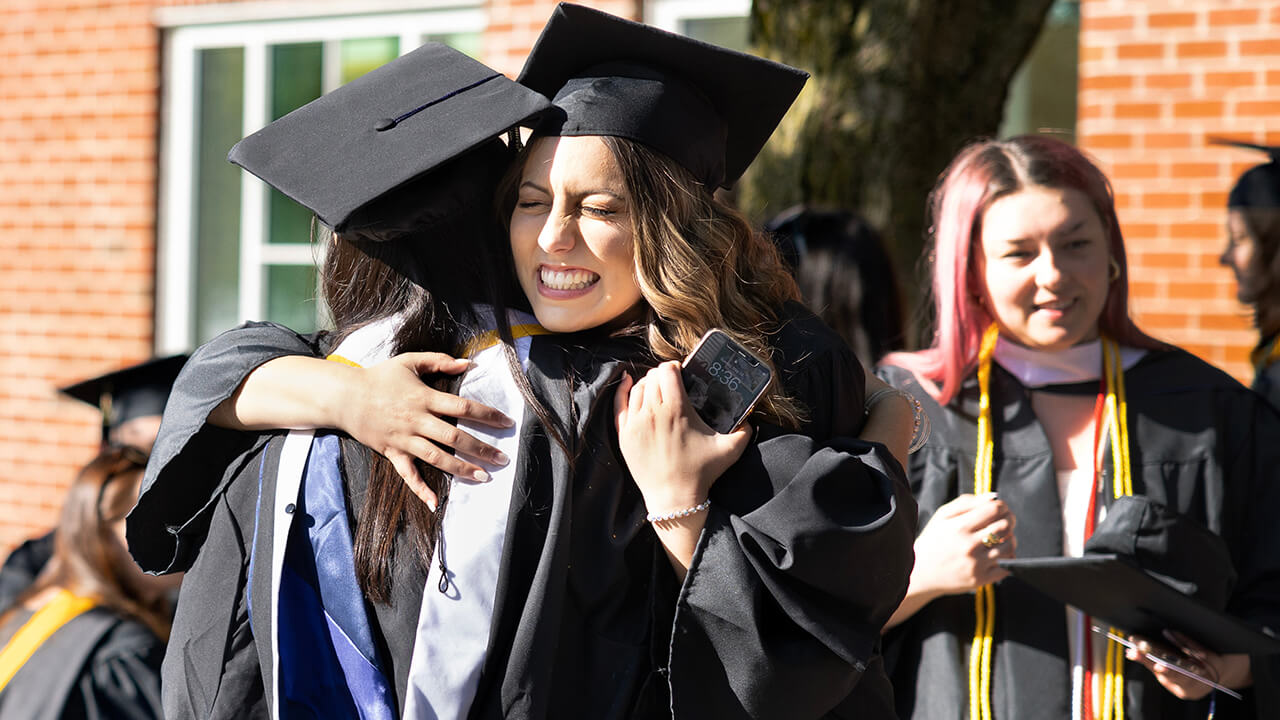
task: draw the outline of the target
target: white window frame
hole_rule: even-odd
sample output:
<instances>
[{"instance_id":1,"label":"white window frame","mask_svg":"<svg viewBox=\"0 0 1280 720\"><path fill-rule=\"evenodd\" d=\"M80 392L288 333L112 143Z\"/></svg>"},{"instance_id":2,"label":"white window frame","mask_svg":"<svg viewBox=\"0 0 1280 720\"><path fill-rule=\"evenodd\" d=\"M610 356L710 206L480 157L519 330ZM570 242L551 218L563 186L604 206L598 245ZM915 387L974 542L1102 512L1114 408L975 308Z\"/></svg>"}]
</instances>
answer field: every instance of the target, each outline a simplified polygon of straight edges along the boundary
<instances>
[{"instance_id":1,"label":"white window frame","mask_svg":"<svg viewBox=\"0 0 1280 720\"><path fill-rule=\"evenodd\" d=\"M161 355L189 350L195 342L195 208L197 56L201 50L224 47L244 47L244 121L241 135L249 135L269 122L266 81L270 73L268 47L273 44L311 42L337 43L346 38L398 36L401 55L417 48L425 35L483 32L487 24L486 11L476 2L459 8L456 0L448 8L439 2L416 2L417 9L403 9L412 4L403 0L321 1L313 4L314 17L299 18L298 3L256 2L168 9L155 17L164 30L157 243L156 352ZM312 265L316 250L309 244L268 244L267 185L247 173L242 173L238 321L264 318L266 309L264 274L269 265ZM326 92L338 86L338 64L326 62L323 87ZM326 49L325 58L339 57Z\"/></svg>"},{"instance_id":2,"label":"white window frame","mask_svg":"<svg viewBox=\"0 0 1280 720\"><path fill-rule=\"evenodd\" d=\"M644 5L644 19L646 23L673 32L680 32L682 21L690 19L745 17L750 14L752 0L648 0Z\"/></svg>"}]
</instances>

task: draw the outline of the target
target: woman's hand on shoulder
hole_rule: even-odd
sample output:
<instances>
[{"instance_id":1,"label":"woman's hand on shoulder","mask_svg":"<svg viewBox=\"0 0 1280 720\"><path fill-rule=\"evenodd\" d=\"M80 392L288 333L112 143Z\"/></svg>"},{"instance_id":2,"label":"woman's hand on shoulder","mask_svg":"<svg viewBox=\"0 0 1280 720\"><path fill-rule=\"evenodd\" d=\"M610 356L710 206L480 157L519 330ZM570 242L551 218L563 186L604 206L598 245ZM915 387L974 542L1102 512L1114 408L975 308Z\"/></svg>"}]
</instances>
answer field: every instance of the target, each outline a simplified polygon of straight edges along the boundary
<instances>
[{"instance_id":1,"label":"woman's hand on shoulder","mask_svg":"<svg viewBox=\"0 0 1280 720\"><path fill-rule=\"evenodd\" d=\"M911 585L934 596L963 593L1000 580L1009 574L998 565L998 559L1016 557L1015 516L1005 503L994 496L965 494L943 505L936 511L915 542L916 563L912 574Z\"/></svg>"},{"instance_id":2,"label":"woman's hand on shoulder","mask_svg":"<svg viewBox=\"0 0 1280 720\"><path fill-rule=\"evenodd\" d=\"M626 375L615 393L615 412L622 454L650 512L661 513L696 506L705 500L714 481L742 455L750 441L751 429L745 424L729 434L717 434L698 415L689 400L681 379L679 361L668 361L652 369L639 382Z\"/></svg>"},{"instance_id":3,"label":"woman's hand on shoulder","mask_svg":"<svg viewBox=\"0 0 1280 720\"><path fill-rule=\"evenodd\" d=\"M497 428L511 427L513 422L497 409L428 386L421 378L427 374L462 374L470 365L469 361L430 351L401 354L357 372L354 381L347 384L339 413L339 427L363 444L385 456L418 497L432 507L436 506L436 495L426 486L414 465L415 458L446 473L479 481L489 480L488 472L467 458L495 466L505 466L509 460L503 453L444 419L452 418Z\"/></svg>"}]
</instances>

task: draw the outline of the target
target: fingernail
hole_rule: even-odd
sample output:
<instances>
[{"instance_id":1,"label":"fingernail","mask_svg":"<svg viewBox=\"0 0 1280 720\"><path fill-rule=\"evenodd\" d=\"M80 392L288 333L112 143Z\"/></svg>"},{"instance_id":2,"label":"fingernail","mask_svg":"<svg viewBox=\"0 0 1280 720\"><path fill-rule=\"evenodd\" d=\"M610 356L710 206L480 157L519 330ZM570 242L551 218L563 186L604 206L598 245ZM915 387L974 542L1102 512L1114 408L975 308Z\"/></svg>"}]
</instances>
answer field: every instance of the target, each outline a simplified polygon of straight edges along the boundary
<instances>
[{"instance_id":1,"label":"fingernail","mask_svg":"<svg viewBox=\"0 0 1280 720\"><path fill-rule=\"evenodd\" d=\"M473 478L478 482L487 482L491 479L490 474L481 469L477 470L473 473Z\"/></svg>"},{"instance_id":2,"label":"fingernail","mask_svg":"<svg viewBox=\"0 0 1280 720\"><path fill-rule=\"evenodd\" d=\"M515 421L511 418L503 415L502 419L503 427L509 428L515 426Z\"/></svg>"},{"instance_id":3,"label":"fingernail","mask_svg":"<svg viewBox=\"0 0 1280 720\"><path fill-rule=\"evenodd\" d=\"M434 514L437 510L437 500L433 498L429 498L426 503L430 511Z\"/></svg>"},{"instance_id":4,"label":"fingernail","mask_svg":"<svg viewBox=\"0 0 1280 720\"><path fill-rule=\"evenodd\" d=\"M493 458L494 463L500 466L505 466L510 463L510 459L504 452L500 451L495 451Z\"/></svg>"}]
</instances>

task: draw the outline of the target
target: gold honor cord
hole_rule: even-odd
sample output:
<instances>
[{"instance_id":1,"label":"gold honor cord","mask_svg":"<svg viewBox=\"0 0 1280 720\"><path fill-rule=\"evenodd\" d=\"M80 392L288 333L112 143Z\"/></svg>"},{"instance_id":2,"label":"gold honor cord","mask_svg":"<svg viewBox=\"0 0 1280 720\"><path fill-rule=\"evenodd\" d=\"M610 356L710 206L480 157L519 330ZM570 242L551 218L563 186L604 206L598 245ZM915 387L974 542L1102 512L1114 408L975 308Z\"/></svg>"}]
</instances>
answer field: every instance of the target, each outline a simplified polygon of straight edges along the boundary
<instances>
[{"instance_id":1,"label":"gold honor cord","mask_svg":"<svg viewBox=\"0 0 1280 720\"><path fill-rule=\"evenodd\" d=\"M491 330L478 336L468 343L463 353L463 357L469 357L497 344L501 339L497 330ZM539 324L530 323L511 326L513 340L517 340L523 337L552 334Z\"/></svg>"},{"instance_id":2,"label":"gold honor cord","mask_svg":"<svg viewBox=\"0 0 1280 720\"><path fill-rule=\"evenodd\" d=\"M1106 388L1105 410L1109 419L1114 474L1113 487L1113 499L1133 494L1132 483L1127 420L1128 412L1122 361L1119 345L1109 338L1103 338L1102 343ZM1108 638L1104 676L1104 686L1102 714L1103 720L1124 720L1124 649L1117 641ZM1092 692L1091 688L1085 688L1084 692Z\"/></svg>"},{"instance_id":3,"label":"gold honor cord","mask_svg":"<svg viewBox=\"0 0 1280 720\"><path fill-rule=\"evenodd\" d=\"M1132 494L1124 376L1119 347L1113 340L1102 338L1103 368L1106 385L1105 411L1110 429L1114 472L1113 494L1115 498ZM970 720L992 720L991 701L991 673L995 610L994 586L990 584L978 588L975 594L975 631L970 653L969 672ZM974 484L974 494L990 493L993 485L992 465L994 446L991 411L990 382L992 357L999 335L998 326L993 323L984 333L979 351L977 372L980 392ZM1104 675L1102 720L1124 720L1123 646L1112 640L1108 640ZM1092 692L1092 688L1084 688L1082 692Z\"/></svg>"},{"instance_id":4,"label":"gold honor cord","mask_svg":"<svg viewBox=\"0 0 1280 720\"><path fill-rule=\"evenodd\" d=\"M995 605L994 588L989 584L977 588L975 595L975 608L976 618L974 638L971 646L969 668L970 720L991 720L990 675L994 625ZM990 392L991 359L999 336L998 326L992 323L985 332L980 346L977 371L980 391L974 483L974 493L978 495L991 492L993 480L992 471L992 460L994 449L992 426Z\"/></svg>"},{"instance_id":5,"label":"gold honor cord","mask_svg":"<svg viewBox=\"0 0 1280 720\"><path fill-rule=\"evenodd\" d=\"M0 652L0 690L4 689L13 677L38 649L45 642L58 630L76 617L93 608L97 603L93 599L75 595L65 590L60 590L55 597L38 610L18 630L10 641Z\"/></svg>"}]
</instances>

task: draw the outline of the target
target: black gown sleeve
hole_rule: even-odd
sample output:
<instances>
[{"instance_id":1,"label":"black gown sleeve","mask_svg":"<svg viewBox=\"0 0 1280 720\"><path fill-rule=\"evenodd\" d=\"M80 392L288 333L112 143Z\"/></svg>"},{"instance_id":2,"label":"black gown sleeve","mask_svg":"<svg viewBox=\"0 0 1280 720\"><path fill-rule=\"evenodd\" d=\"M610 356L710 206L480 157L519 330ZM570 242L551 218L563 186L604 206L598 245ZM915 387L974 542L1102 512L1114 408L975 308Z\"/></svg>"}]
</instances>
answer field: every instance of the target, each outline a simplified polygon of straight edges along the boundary
<instances>
[{"instance_id":1,"label":"black gown sleeve","mask_svg":"<svg viewBox=\"0 0 1280 720\"><path fill-rule=\"evenodd\" d=\"M168 720L225 720L269 717L262 664L271 661L269 640L260 647L254 636L249 613L251 553L257 521L259 486L265 483L264 493L271 493L271 476L259 480L259 470L276 467L281 443L267 443L240 475L215 496L206 536L185 575L163 665L162 681L165 716ZM258 548L269 559L270 547Z\"/></svg>"},{"instance_id":2,"label":"black gown sleeve","mask_svg":"<svg viewBox=\"0 0 1280 720\"><path fill-rule=\"evenodd\" d=\"M892 713L887 685L870 694L853 693L870 663L876 663L875 678L883 679L878 653L881 628L905 594L913 557L915 506L898 465L882 446L843 438L820 444L802 435L786 435L755 445L712 489L712 510L680 595L671 642L670 672L673 708L677 717L819 718L845 705L858 716L882 717Z\"/></svg>"},{"instance_id":3,"label":"black gown sleeve","mask_svg":"<svg viewBox=\"0 0 1280 720\"><path fill-rule=\"evenodd\" d=\"M239 472L246 461L271 435L239 432L209 425L208 416L220 403L230 397L252 370L273 359L289 355L321 355L319 339L299 334L275 323L249 323L223 333L195 351L181 371L169 396L159 434L150 459L137 505L127 519L128 546L140 568L160 574L188 569L205 534L215 495Z\"/></svg>"}]
</instances>

